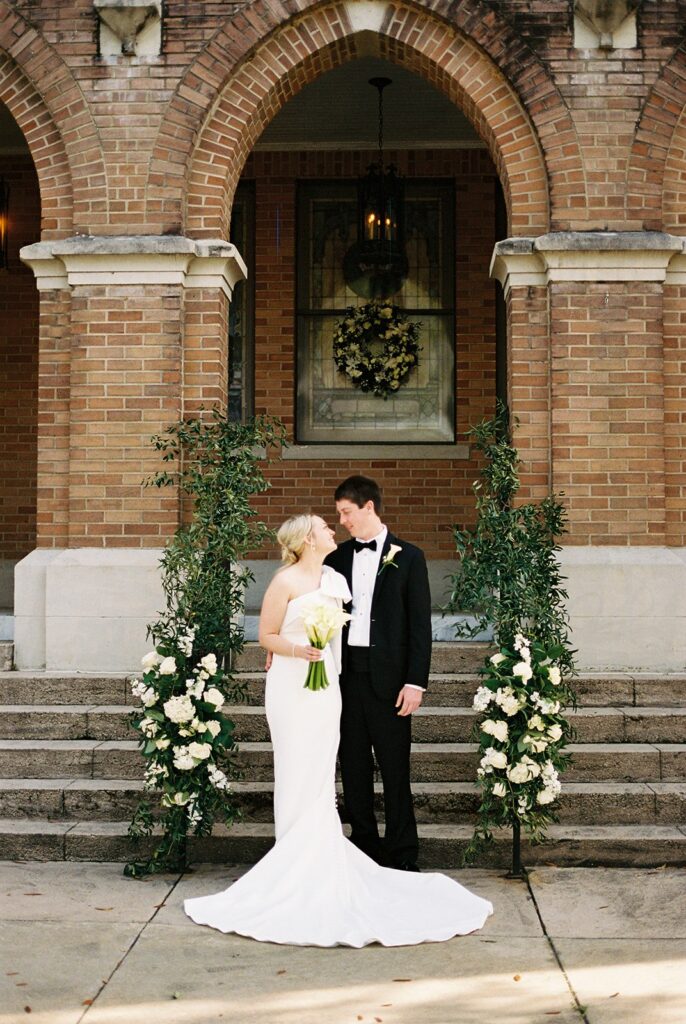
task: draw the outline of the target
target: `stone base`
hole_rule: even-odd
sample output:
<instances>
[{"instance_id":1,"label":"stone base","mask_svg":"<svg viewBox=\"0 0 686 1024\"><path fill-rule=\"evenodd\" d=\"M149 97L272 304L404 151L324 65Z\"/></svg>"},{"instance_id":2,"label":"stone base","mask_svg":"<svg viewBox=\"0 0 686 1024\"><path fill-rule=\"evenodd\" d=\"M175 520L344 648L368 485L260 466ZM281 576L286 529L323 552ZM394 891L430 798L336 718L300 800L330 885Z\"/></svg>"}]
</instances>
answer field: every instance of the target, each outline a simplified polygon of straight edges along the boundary
<instances>
[{"instance_id":1,"label":"stone base","mask_svg":"<svg viewBox=\"0 0 686 1024\"><path fill-rule=\"evenodd\" d=\"M37 549L16 565L15 577L15 664L18 669L70 670L88 672L135 671L148 646L146 627L164 606L159 574L160 549L93 549L70 550ZM568 591L572 637L580 670L679 672L686 671L686 548L566 547L560 557ZM249 612L255 608L276 566L275 562L250 563L259 577L246 596ZM438 561L430 566L434 601L451 563ZM435 628L453 630L451 621L436 621ZM250 613L245 624L255 627Z\"/></svg>"},{"instance_id":2,"label":"stone base","mask_svg":"<svg viewBox=\"0 0 686 1024\"><path fill-rule=\"evenodd\" d=\"M15 571L15 665L19 670L38 668L98 672L135 670L150 644L146 637L146 627L165 606L160 580L159 565L161 549L100 549L82 548L72 550L36 549L18 564Z\"/></svg>"},{"instance_id":3,"label":"stone base","mask_svg":"<svg viewBox=\"0 0 686 1024\"><path fill-rule=\"evenodd\" d=\"M637 670L661 672L683 672L686 668L686 548L604 546L600 547L565 547L561 553L560 559L569 597L569 612L574 646L578 649L577 662L580 670Z\"/></svg>"}]
</instances>

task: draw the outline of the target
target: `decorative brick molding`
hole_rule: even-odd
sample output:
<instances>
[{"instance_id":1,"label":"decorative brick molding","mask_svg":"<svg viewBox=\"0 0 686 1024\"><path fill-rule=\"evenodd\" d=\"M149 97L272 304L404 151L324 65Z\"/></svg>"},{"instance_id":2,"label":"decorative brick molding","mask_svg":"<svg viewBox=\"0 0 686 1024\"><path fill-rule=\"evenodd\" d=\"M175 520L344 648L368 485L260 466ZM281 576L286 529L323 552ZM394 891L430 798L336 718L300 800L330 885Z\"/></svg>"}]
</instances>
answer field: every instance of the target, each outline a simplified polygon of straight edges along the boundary
<instances>
[{"instance_id":1,"label":"decorative brick molding","mask_svg":"<svg viewBox=\"0 0 686 1024\"><path fill-rule=\"evenodd\" d=\"M91 111L71 70L45 38L6 0L0 0L0 52L0 98L22 129L36 165L41 191L42 221L42 238L63 238L74 232L88 230L89 215L101 202L101 190L105 187L106 176L98 135Z\"/></svg>"},{"instance_id":2,"label":"decorative brick molding","mask_svg":"<svg viewBox=\"0 0 686 1024\"><path fill-rule=\"evenodd\" d=\"M232 195L243 164L263 127L293 94L333 66L370 52L400 62L446 93L466 113L488 145L505 187L512 233L549 229L548 180L552 181L553 227L566 227L570 210L584 195L584 172L575 127L548 71L520 37L486 5L470 0L457 6L443 1L419 5L379 2L305 3L295 19L290 5L253 0L216 33L188 69L171 102L153 152L149 182L148 220L169 226L181 225L183 188L189 175L185 230L192 235L226 233Z\"/></svg>"}]
</instances>

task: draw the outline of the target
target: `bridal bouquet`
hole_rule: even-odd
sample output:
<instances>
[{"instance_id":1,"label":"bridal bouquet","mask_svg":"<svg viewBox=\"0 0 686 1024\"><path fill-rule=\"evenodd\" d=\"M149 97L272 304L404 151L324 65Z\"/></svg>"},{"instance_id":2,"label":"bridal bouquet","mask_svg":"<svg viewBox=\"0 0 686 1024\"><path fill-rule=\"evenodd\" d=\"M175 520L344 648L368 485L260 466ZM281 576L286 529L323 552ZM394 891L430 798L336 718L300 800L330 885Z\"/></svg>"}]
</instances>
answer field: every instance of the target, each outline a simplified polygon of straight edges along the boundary
<instances>
[{"instance_id":1,"label":"bridal bouquet","mask_svg":"<svg viewBox=\"0 0 686 1024\"><path fill-rule=\"evenodd\" d=\"M307 608L303 615L303 622L310 645L322 651L330 641L342 628L351 616L340 608L331 605L321 604L315 604ZM310 663L304 687L314 691L326 688L329 684L323 660Z\"/></svg>"}]
</instances>

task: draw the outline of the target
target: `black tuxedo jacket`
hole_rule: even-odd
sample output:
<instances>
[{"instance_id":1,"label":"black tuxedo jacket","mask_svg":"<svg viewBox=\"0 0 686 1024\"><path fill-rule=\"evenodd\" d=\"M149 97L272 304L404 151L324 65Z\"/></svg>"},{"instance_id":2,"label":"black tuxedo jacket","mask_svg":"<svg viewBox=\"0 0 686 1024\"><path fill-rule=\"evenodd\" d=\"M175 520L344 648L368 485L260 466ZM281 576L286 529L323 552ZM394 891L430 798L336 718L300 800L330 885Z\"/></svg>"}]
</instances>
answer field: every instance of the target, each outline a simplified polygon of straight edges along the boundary
<instances>
[{"instance_id":1,"label":"black tuxedo jacket","mask_svg":"<svg viewBox=\"0 0 686 1024\"><path fill-rule=\"evenodd\" d=\"M379 571L392 543L401 546L394 559L396 567L388 565L377 575L373 594L370 628L370 667L372 687L379 698L395 700L403 685L412 684L427 688L431 655L431 603L427 568L423 552L415 546L400 540L388 531L382 551ZM326 558L325 562L345 577L352 593L352 576L354 540L342 544ZM343 653L342 682L345 686L348 628L347 624L343 633Z\"/></svg>"}]
</instances>

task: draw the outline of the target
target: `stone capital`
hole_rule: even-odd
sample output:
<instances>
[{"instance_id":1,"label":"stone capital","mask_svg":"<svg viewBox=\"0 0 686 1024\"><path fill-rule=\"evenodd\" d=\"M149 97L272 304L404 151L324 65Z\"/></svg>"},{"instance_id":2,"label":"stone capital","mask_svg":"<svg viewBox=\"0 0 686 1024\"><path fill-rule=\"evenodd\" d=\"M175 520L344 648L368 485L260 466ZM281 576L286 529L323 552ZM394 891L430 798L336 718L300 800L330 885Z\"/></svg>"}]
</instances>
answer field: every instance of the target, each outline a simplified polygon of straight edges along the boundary
<instances>
[{"instance_id":1,"label":"stone capital","mask_svg":"<svg viewBox=\"0 0 686 1024\"><path fill-rule=\"evenodd\" d=\"M35 243L21 248L20 257L35 272L38 290L94 285L177 285L184 288L218 288L230 299L236 283L247 277L247 268L235 245L221 239L192 239L182 236L133 236L77 236L69 239Z\"/></svg>"},{"instance_id":2,"label":"stone capital","mask_svg":"<svg viewBox=\"0 0 686 1024\"><path fill-rule=\"evenodd\" d=\"M554 232L534 238L509 238L495 244L489 273L500 282L507 296L512 288L532 286L544 287L555 282L666 282L671 280L671 264L681 272L686 239L661 232Z\"/></svg>"}]
</instances>

